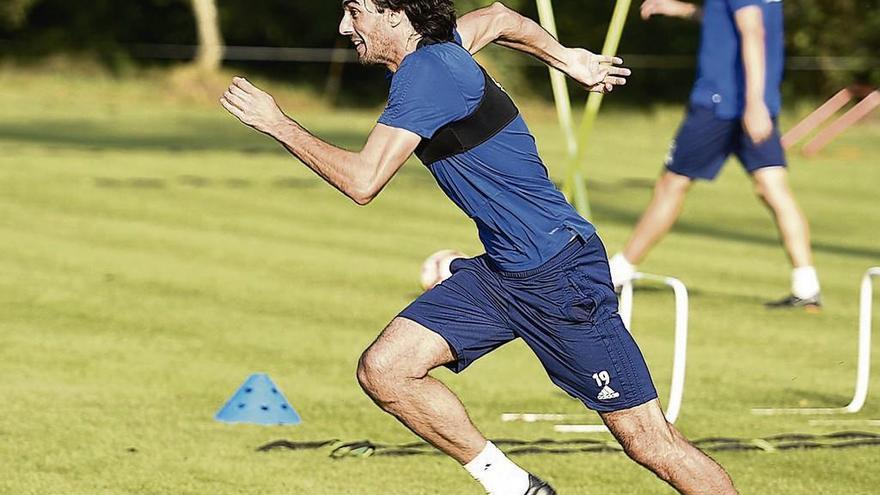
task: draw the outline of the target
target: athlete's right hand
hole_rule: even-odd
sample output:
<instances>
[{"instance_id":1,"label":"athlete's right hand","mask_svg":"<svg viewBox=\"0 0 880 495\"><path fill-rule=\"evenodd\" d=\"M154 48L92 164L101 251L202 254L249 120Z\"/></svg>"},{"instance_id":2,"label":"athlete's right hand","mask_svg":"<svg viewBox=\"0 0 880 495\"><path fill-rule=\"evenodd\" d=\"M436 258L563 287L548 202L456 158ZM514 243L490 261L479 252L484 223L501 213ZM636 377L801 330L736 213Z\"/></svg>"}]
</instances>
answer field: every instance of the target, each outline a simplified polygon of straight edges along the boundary
<instances>
[{"instance_id":1,"label":"athlete's right hand","mask_svg":"<svg viewBox=\"0 0 880 495\"><path fill-rule=\"evenodd\" d=\"M579 48L568 49L568 55L563 70L567 75L579 83L590 92L609 93L617 86L626 85L626 77L631 76L631 70L620 66L624 61L620 58L591 53L587 50Z\"/></svg>"},{"instance_id":2,"label":"athlete's right hand","mask_svg":"<svg viewBox=\"0 0 880 495\"><path fill-rule=\"evenodd\" d=\"M647 20L654 15L661 15L673 17L684 17L683 7L682 2L675 0L645 0L640 7L641 16L643 20Z\"/></svg>"},{"instance_id":3,"label":"athlete's right hand","mask_svg":"<svg viewBox=\"0 0 880 495\"><path fill-rule=\"evenodd\" d=\"M229 87L219 101L223 107L243 123L261 132L271 135L273 130L289 121L288 117L283 113L271 95L258 88L242 77L235 77Z\"/></svg>"},{"instance_id":4,"label":"athlete's right hand","mask_svg":"<svg viewBox=\"0 0 880 495\"><path fill-rule=\"evenodd\" d=\"M744 129L754 144L760 144L770 138L774 130L774 124L769 111L765 103L761 102L756 104L747 104L743 114L742 123Z\"/></svg>"}]
</instances>

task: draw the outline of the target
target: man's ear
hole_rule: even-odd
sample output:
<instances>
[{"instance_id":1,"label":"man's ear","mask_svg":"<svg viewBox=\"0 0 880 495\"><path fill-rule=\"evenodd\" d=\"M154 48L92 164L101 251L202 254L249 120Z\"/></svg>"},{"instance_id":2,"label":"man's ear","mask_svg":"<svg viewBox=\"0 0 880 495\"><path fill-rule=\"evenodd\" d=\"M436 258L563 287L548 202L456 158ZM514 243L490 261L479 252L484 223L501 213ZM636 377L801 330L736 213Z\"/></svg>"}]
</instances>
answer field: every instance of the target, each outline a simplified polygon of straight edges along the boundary
<instances>
[{"instance_id":1,"label":"man's ear","mask_svg":"<svg viewBox=\"0 0 880 495\"><path fill-rule=\"evenodd\" d=\"M390 23L393 28L396 28L403 22L405 15L403 11L395 11L389 9L388 18Z\"/></svg>"}]
</instances>

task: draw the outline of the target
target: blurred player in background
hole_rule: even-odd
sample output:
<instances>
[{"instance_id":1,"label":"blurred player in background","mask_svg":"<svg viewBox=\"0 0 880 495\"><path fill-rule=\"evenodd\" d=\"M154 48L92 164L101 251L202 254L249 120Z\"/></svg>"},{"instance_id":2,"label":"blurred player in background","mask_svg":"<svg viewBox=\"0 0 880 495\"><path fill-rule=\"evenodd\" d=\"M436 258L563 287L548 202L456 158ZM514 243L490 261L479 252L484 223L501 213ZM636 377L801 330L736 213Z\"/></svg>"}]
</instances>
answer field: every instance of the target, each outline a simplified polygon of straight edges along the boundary
<instances>
[{"instance_id":1,"label":"blurred player in background","mask_svg":"<svg viewBox=\"0 0 880 495\"><path fill-rule=\"evenodd\" d=\"M671 147L664 172L655 185L654 196L622 251L611 258L610 267L615 286L619 287L636 272L636 267L670 229L680 214L686 193L694 180L714 180L729 155L734 154L752 177L757 194L773 214L793 270L791 276L791 294L781 300L767 303L768 307L796 307L817 312L821 306L820 287L811 252L809 226L788 185L785 155L780 140L777 119L781 103L780 89L784 63L783 9L781 0L706 0L703 7L675 0L645 0L640 9L644 20L656 14L702 22L697 80L691 94L688 113Z\"/></svg>"}]
</instances>

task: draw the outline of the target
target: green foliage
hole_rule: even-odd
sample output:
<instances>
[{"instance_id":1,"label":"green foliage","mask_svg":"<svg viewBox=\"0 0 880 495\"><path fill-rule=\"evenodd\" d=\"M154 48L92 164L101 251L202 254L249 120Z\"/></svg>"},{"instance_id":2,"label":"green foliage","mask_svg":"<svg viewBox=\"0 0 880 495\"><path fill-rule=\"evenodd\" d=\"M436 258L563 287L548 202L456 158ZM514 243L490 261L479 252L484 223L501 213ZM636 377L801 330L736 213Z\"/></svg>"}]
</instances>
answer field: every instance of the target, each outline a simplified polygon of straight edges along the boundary
<instances>
[{"instance_id":1,"label":"green foliage","mask_svg":"<svg viewBox=\"0 0 880 495\"><path fill-rule=\"evenodd\" d=\"M880 9L876 0L800 0L796 2L786 2L786 12L789 52L794 55L828 57L858 57L873 60L873 67L861 70L835 70L826 60L823 74L827 83L835 89L858 80L880 86L880 65L877 58L880 51Z\"/></svg>"},{"instance_id":2,"label":"green foliage","mask_svg":"<svg viewBox=\"0 0 880 495\"><path fill-rule=\"evenodd\" d=\"M24 23L28 9L38 0L3 0L0 4L0 24L13 28L19 27Z\"/></svg>"},{"instance_id":3,"label":"green foliage","mask_svg":"<svg viewBox=\"0 0 880 495\"><path fill-rule=\"evenodd\" d=\"M134 55L133 46L143 43L190 44L197 42L189 0L144 0L132 2L113 0L90 0L87 8L68 0L3 0L0 5L0 43L0 56L27 58L60 52L93 53L110 63ZM231 45L318 47L346 46L336 32L340 9L338 1L241 0L218 0L224 40ZM789 56L854 57L875 61L880 43L880 13L875 0L787 0L786 5L787 43ZM686 60L696 52L699 39L698 25L684 21L660 18L644 23L638 16L638 1L634 1L620 47L620 52L660 56L681 55ZM564 43L598 50L603 42L615 1L555 0L554 5L560 37ZM684 98L693 79L693 63L676 68L636 72L622 98L641 98L652 101L664 98L680 101ZM880 86L880 70L877 65L859 70L843 70L826 63L818 72L789 74L788 94L824 94L856 80L864 80ZM499 49L490 49L480 59L518 92L547 93L546 69ZM325 64L264 64L248 66L281 76L321 84L328 70ZM382 71L352 67L345 68L348 82L370 80ZM506 4L533 18L537 18L534 0L506 0ZM460 14L490 4L492 0L456 0ZM345 84L345 88L358 94L371 94L363 85Z\"/></svg>"},{"instance_id":4,"label":"green foliage","mask_svg":"<svg viewBox=\"0 0 880 495\"><path fill-rule=\"evenodd\" d=\"M154 0L147 2L120 2L116 0L90 0L87 9L81 3L65 0L25 0L32 3L25 23L16 27L0 27L0 37L10 40L0 48L0 54L28 61L44 56L60 53L86 54L97 57L113 67L128 58L132 45L139 43L195 43L195 24L188 1L181 0Z\"/></svg>"}]
</instances>

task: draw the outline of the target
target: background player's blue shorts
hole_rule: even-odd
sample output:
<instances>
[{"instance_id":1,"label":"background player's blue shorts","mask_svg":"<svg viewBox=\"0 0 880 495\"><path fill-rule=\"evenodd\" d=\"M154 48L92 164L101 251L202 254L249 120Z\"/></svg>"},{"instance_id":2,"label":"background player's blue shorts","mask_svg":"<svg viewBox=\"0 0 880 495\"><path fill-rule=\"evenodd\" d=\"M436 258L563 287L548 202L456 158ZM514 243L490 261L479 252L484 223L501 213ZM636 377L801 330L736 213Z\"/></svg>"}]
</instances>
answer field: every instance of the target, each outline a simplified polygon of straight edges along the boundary
<instances>
[{"instance_id":1,"label":"background player's blue shorts","mask_svg":"<svg viewBox=\"0 0 880 495\"><path fill-rule=\"evenodd\" d=\"M787 165L780 139L777 122L774 117L774 130L770 138L758 145L754 144L751 139L745 132L740 119L718 119L712 109L696 105L692 105L672 144L665 168L675 173L695 179L713 180L718 174L729 155L734 154L750 174L761 168Z\"/></svg>"},{"instance_id":2,"label":"background player's blue shorts","mask_svg":"<svg viewBox=\"0 0 880 495\"><path fill-rule=\"evenodd\" d=\"M456 355L456 361L447 367L459 373L480 357L516 338L521 338L534 351L555 384L596 411L607 412L631 408L657 398L657 394L642 354L617 313L617 298L611 282L605 249L597 234L586 240L576 236L561 252L537 269L520 272L498 271L486 255L453 261L451 278L419 297L399 315L414 321L444 337Z\"/></svg>"}]
</instances>

